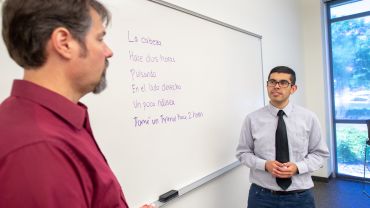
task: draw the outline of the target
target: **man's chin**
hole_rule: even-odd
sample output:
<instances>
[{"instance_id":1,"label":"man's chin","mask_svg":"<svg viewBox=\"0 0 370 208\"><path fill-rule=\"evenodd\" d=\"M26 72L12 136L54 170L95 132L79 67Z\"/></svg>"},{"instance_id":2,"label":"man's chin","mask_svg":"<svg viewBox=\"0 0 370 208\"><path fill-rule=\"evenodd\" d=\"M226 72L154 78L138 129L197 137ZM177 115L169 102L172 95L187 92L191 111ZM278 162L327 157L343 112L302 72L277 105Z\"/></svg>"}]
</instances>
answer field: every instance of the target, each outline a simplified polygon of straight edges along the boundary
<instances>
[{"instance_id":1,"label":"man's chin","mask_svg":"<svg viewBox=\"0 0 370 208\"><path fill-rule=\"evenodd\" d=\"M98 94L105 90L107 86L106 76L105 75L105 70L104 72L98 84L97 84L92 92L94 93L92 94Z\"/></svg>"},{"instance_id":2,"label":"man's chin","mask_svg":"<svg viewBox=\"0 0 370 208\"><path fill-rule=\"evenodd\" d=\"M105 66L103 72L101 76L101 78L98 84L97 84L92 92L95 94L98 94L105 90L107 86L106 73L107 69L109 65L109 62L106 58L105 62Z\"/></svg>"},{"instance_id":3,"label":"man's chin","mask_svg":"<svg viewBox=\"0 0 370 208\"><path fill-rule=\"evenodd\" d=\"M107 86L106 82L105 78L103 82L102 79L94 89L92 92L94 93L92 94L98 94L105 90Z\"/></svg>"}]
</instances>

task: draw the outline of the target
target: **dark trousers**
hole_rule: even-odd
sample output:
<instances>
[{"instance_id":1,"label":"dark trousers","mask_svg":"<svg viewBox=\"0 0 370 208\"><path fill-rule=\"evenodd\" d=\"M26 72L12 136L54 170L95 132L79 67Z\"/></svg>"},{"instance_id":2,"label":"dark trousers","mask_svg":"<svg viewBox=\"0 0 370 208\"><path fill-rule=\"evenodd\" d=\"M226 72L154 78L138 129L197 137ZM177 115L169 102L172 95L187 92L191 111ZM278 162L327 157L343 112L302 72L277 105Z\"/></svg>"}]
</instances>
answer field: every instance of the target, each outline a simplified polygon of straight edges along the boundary
<instances>
[{"instance_id":1,"label":"dark trousers","mask_svg":"<svg viewBox=\"0 0 370 208\"><path fill-rule=\"evenodd\" d=\"M315 208L313 193L310 189L302 192L296 193L286 194L282 195L281 193L276 193L269 190L256 185L252 184L249 191L248 204L248 208Z\"/></svg>"}]
</instances>

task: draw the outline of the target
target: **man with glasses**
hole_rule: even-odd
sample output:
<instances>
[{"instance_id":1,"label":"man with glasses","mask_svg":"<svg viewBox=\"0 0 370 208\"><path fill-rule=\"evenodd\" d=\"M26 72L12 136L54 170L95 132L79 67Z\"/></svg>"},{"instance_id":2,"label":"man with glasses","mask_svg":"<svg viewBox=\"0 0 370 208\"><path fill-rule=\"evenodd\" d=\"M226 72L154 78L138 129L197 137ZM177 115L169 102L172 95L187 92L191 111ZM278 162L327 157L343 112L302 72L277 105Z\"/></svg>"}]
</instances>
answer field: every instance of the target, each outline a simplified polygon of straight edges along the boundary
<instances>
[{"instance_id":1,"label":"man with glasses","mask_svg":"<svg viewBox=\"0 0 370 208\"><path fill-rule=\"evenodd\" d=\"M277 66L271 70L268 77L267 86L268 95L270 99L270 103L266 106L258 110L247 115L242 128L239 144L237 148L236 155L240 162L250 168L250 181L252 184L249 191L248 204L248 208L277 208L281 207L288 208L311 208L315 207L314 199L311 189L314 185L310 174L321 167L325 158L329 156L328 148L324 139L322 138L320 126L316 115L300 106L291 103L289 100L290 95L294 94L297 89L295 72L291 68L284 66Z\"/></svg>"}]
</instances>

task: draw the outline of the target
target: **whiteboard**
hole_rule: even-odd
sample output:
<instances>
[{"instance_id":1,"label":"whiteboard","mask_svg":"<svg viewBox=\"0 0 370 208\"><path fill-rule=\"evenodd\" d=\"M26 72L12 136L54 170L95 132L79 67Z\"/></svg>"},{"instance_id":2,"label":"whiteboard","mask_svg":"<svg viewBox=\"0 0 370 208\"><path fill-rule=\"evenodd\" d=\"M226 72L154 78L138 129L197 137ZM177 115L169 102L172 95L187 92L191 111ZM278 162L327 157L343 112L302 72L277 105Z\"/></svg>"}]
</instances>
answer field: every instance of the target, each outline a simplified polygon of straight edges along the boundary
<instances>
[{"instance_id":1,"label":"whiteboard","mask_svg":"<svg viewBox=\"0 0 370 208\"><path fill-rule=\"evenodd\" d=\"M107 30L106 42L114 52L107 74L108 88L101 95L88 95L81 100L89 107L89 113L95 137L122 186L124 193L131 207L136 207L145 203L157 200L159 195L173 189L179 189L235 161L235 150L239 137L241 125L246 114L264 105L261 47L261 38L223 26L147 0L102 0L112 13L113 19ZM8 56L4 57L3 41L0 43L2 70L0 80L5 89L10 89L11 79L3 73L13 76L15 66ZM1 90L0 99L5 98L10 92Z\"/></svg>"}]
</instances>

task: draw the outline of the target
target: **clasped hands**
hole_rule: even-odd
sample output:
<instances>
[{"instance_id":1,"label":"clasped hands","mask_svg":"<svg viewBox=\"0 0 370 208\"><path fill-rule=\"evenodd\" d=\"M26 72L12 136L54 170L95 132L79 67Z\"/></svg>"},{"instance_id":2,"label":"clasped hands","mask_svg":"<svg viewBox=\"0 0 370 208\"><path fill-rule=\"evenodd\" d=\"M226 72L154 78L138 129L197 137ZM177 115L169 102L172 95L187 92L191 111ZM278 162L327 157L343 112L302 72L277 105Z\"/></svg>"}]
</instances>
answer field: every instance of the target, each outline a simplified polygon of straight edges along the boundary
<instances>
[{"instance_id":1,"label":"clasped hands","mask_svg":"<svg viewBox=\"0 0 370 208\"><path fill-rule=\"evenodd\" d=\"M281 163L277 161L273 161L269 160L270 161L266 161L265 166L266 171L270 172L274 177L281 178L289 178L296 174L298 170L298 168L295 163L289 162L285 163Z\"/></svg>"}]
</instances>

